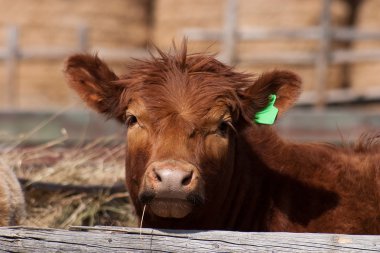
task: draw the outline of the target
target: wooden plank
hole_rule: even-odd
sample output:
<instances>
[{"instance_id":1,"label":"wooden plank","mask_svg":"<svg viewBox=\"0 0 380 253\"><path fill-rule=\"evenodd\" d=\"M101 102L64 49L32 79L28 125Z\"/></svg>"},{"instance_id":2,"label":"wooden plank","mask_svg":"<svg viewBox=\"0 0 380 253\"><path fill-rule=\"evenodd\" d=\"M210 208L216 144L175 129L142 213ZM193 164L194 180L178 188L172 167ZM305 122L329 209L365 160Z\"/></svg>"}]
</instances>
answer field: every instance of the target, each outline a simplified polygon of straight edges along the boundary
<instances>
[{"instance_id":1,"label":"wooden plank","mask_svg":"<svg viewBox=\"0 0 380 253\"><path fill-rule=\"evenodd\" d=\"M19 53L18 45L18 41L19 35L17 27L9 27L8 30L7 44L6 61L5 84L4 99L6 107L11 108L16 108L18 101L18 86L17 73Z\"/></svg>"},{"instance_id":2,"label":"wooden plank","mask_svg":"<svg viewBox=\"0 0 380 253\"><path fill-rule=\"evenodd\" d=\"M122 136L124 131L122 124L112 120L106 121L99 115L93 112L86 110L81 110L77 109L76 111L65 111L58 114L54 111L34 111L29 112L25 111L4 111L0 112L0 132L4 133L0 135L0 148L6 146L6 147L13 146L17 143L21 145L28 145L45 143L54 140L58 140L62 138L62 128L68 133L68 138L62 143L69 145L80 141L87 142L104 137Z\"/></svg>"},{"instance_id":3,"label":"wooden plank","mask_svg":"<svg viewBox=\"0 0 380 253\"><path fill-rule=\"evenodd\" d=\"M225 17L224 22L225 20L224 27L222 38L222 46L223 52L221 57L223 62L224 62L229 65L230 65L234 64L235 60L236 50L236 22L237 16L236 18L238 6L237 1L238 0L226 0Z\"/></svg>"},{"instance_id":4,"label":"wooden plank","mask_svg":"<svg viewBox=\"0 0 380 253\"><path fill-rule=\"evenodd\" d=\"M332 51L332 57L331 61L333 64L352 63L368 61L379 61L380 59L380 49L375 49L369 50L361 49L360 51L344 50L338 50Z\"/></svg>"},{"instance_id":5,"label":"wooden plank","mask_svg":"<svg viewBox=\"0 0 380 253\"><path fill-rule=\"evenodd\" d=\"M149 57L151 55L146 51L148 50L138 49L112 49L97 47L96 50L90 50L93 51L98 52L98 55L106 60L111 61L125 62L131 59L132 58L138 59L145 58Z\"/></svg>"},{"instance_id":6,"label":"wooden plank","mask_svg":"<svg viewBox=\"0 0 380 253\"><path fill-rule=\"evenodd\" d=\"M217 231L200 231L164 230L112 227L73 227L71 231L64 230L20 227L2 228L0 230L0 252L65 252L330 252L334 251L345 252L380 252L380 236L357 235L282 233L268 233Z\"/></svg>"},{"instance_id":7,"label":"wooden plank","mask_svg":"<svg viewBox=\"0 0 380 253\"><path fill-rule=\"evenodd\" d=\"M277 40L292 40L296 39L307 40L319 40L321 35L319 27L310 26L312 27L292 29L281 28L283 29L275 28L265 28L267 29L260 28L256 28L244 29L237 32L239 40L254 41Z\"/></svg>"},{"instance_id":8,"label":"wooden plank","mask_svg":"<svg viewBox=\"0 0 380 253\"><path fill-rule=\"evenodd\" d=\"M360 91L352 89L337 89L329 90L325 92L325 104L334 104L355 103L375 101L380 101L380 88L374 85L374 86L364 89L360 90ZM300 98L297 103L297 105L308 105L315 104L318 98L318 94L314 91L308 91L302 93Z\"/></svg>"},{"instance_id":9,"label":"wooden plank","mask_svg":"<svg viewBox=\"0 0 380 253\"><path fill-rule=\"evenodd\" d=\"M61 129L64 128L70 137L63 144L67 146L78 144L78 142L87 142L107 136L114 136L116 140L123 141L120 137L124 135L124 130L122 125L112 120L104 121L103 117L92 112L84 111L73 111L62 114L41 128L32 135L28 134L32 131L42 122L46 122L56 114L53 112L0 112L0 132L5 133L0 135L0 148L6 148L8 149L17 143L21 146L48 143L62 137ZM291 110L284 115L279 122L280 127L283 121L289 121L285 129L296 130L293 135L295 139L307 139L316 141L325 140L326 135L330 141L340 141L339 133L336 131L338 124L340 130L350 136L352 132L359 133L371 129L380 129L380 116L377 110L369 110L357 109L364 107L356 106L356 110L350 107L340 107L328 108L321 117L310 108L296 108ZM347 103L352 104L356 102L360 106L362 102L373 101L380 102L380 90L374 87L373 89L363 90L361 94L348 90L334 90L327 93L327 104L342 104ZM301 95L300 101L296 104L300 107L311 106L315 103L316 96L315 92L306 92ZM335 123L331 126L326 126L325 123L329 118L335 118ZM309 125L305 125L304 122L313 122L313 130ZM349 116L352 122L348 125L345 120ZM30 137L20 139L20 136L26 136ZM297 114L297 118L292 116ZM323 130L323 134L319 130Z\"/></svg>"},{"instance_id":10,"label":"wooden plank","mask_svg":"<svg viewBox=\"0 0 380 253\"><path fill-rule=\"evenodd\" d=\"M288 112L283 117L279 118L276 127L281 137L299 142L323 142L339 144L356 142L363 133L376 133L380 128L380 116L377 110L364 110L360 107L348 110L343 108L332 110L319 111L301 108L295 108Z\"/></svg>"},{"instance_id":11,"label":"wooden plank","mask_svg":"<svg viewBox=\"0 0 380 253\"><path fill-rule=\"evenodd\" d=\"M293 52L286 52L266 53L254 52L241 55L237 56L237 62L243 65L258 64L274 64L272 63L281 64L304 65L310 65L315 63L316 54L312 52L302 52L297 51Z\"/></svg>"},{"instance_id":12,"label":"wooden plank","mask_svg":"<svg viewBox=\"0 0 380 253\"><path fill-rule=\"evenodd\" d=\"M74 49L54 47L47 48L45 47L33 47L35 48L21 49L19 53L21 61L22 60L33 60L37 59L52 60L62 60L71 54L78 53L79 51Z\"/></svg>"},{"instance_id":13,"label":"wooden plank","mask_svg":"<svg viewBox=\"0 0 380 253\"><path fill-rule=\"evenodd\" d=\"M326 97L325 92L327 84L328 70L329 65L330 61L330 53L331 47L330 49L331 37L330 25L331 15L330 10L331 4L331 0L323 0L323 4L321 16L320 20L321 26L321 34L320 41L319 54L317 55L315 69L316 67L316 85L315 89L318 95L315 105L317 109L322 110L325 106L325 101Z\"/></svg>"},{"instance_id":14,"label":"wooden plank","mask_svg":"<svg viewBox=\"0 0 380 253\"><path fill-rule=\"evenodd\" d=\"M21 50L19 54L20 56L19 58L23 60L43 59L52 60L61 60L67 57L71 54L80 52L84 52L83 50L79 51L74 49L64 48L39 48L35 47L37 48L32 48ZM91 48L89 49L85 49L89 52L96 53L102 58L108 61L125 62L132 58L142 58L150 55L145 51L147 50L143 50L119 49L95 48Z\"/></svg>"},{"instance_id":15,"label":"wooden plank","mask_svg":"<svg viewBox=\"0 0 380 253\"><path fill-rule=\"evenodd\" d=\"M293 29L288 29L284 28L280 29L276 28L252 28L236 29L236 37L238 40L251 41L255 41L278 40L278 39L289 40L299 39L306 40L317 40L321 37L320 32L320 28L312 26L312 27ZM216 29L187 28L182 31L183 35L188 37L192 40L199 41L213 41L222 40L223 34L220 30Z\"/></svg>"},{"instance_id":16,"label":"wooden plank","mask_svg":"<svg viewBox=\"0 0 380 253\"><path fill-rule=\"evenodd\" d=\"M336 28L332 30L334 40L346 41L363 40L380 40L380 32L376 31L365 31L359 30L355 28Z\"/></svg>"},{"instance_id":17,"label":"wooden plank","mask_svg":"<svg viewBox=\"0 0 380 253\"><path fill-rule=\"evenodd\" d=\"M181 30L181 34L186 37L193 41L221 41L222 39L222 31L219 29L210 29L196 28L192 27L194 28L188 28Z\"/></svg>"},{"instance_id":18,"label":"wooden plank","mask_svg":"<svg viewBox=\"0 0 380 253\"><path fill-rule=\"evenodd\" d=\"M88 34L89 30L87 26L85 25L80 25L78 28L77 34L78 38L78 50L83 53L87 52L89 48L89 38Z\"/></svg>"},{"instance_id":19,"label":"wooden plank","mask_svg":"<svg viewBox=\"0 0 380 253\"><path fill-rule=\"evenodd\" d=\"M251 41L280 40L295 40L293 39L318 41L322 37L320 26L308 26L310 27L291 29L293 28L267 28L255 27L240 29L236 29L236 35L238 40ZM331 38L334 40L344 41L355 40L380 40L380 32L376 31L363 31L353 28L331 28ZM222 32L218 29L187 28L181 32L192 40L200 41L219 40L223 39Z\"/></svg>"}]
</instances>

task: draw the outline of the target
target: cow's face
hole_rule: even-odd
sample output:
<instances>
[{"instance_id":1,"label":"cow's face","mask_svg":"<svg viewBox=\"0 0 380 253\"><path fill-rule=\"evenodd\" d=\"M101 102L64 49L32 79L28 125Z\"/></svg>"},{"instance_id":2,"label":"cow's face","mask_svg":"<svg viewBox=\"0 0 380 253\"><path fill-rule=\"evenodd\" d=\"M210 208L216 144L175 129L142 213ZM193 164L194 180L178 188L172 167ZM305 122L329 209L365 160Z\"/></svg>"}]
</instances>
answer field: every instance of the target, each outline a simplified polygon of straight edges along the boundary
<instances>
[{"instance_id":1,"label":"cow's face","mask_svg":"<svg viewBox=\"0 0 380 253\"><path fill-rule=\"evenodd\" d=\"M233 179L233 166L235 158L236 131L238 122L254 118L255 113L266 106L269 94L276 93L278 97L276 105L281 112L291 105L299 91L299 78L292 73L277 71L268 73L253 81L249 75L238 73L209 56L195 55L186 57L185 49L180 55L170 56L164 54L150 61L138 62L131 66L127 74L119 78L102 62L96 57L81 55L73 56L68 60L66 71L69 82L87 104L94 109L117 119L126 125L126 182L137 211L141 215L143 205L147 206L147 212L157 217L168 218L183 218L192 213L201 212L203 207L213 205L216 199L229 193L225 186Z\"/></svg>"},{"instance_id":2,"label":"cow's face","mask_svg":"<svg viewBox=\"0 0 380 253\"><path fill-rule=\"evenodd\" d=\"M137 99L131 99L125 112L126 116L125 120L127 129L126 173L127 183L131 194L140 201L135 205L148 204L148 211L152 211L156 215L162 217L182 218L191 212L193 208L203 204L206 198L212 198L211 193L217 182L213 182L219 177L224 177L226 165L232 160L233 148L232 116L227 105L222 103L210 106L207 110L201 112L195 101L182 97L178 97L178 101L172 101L160 93L160 89L156 89L151 95L144 96L140 94ZM154 94L161 98L159 102L149 98ZM191 91L182 93L190 95Z\"/></svg>"}]
</instances>

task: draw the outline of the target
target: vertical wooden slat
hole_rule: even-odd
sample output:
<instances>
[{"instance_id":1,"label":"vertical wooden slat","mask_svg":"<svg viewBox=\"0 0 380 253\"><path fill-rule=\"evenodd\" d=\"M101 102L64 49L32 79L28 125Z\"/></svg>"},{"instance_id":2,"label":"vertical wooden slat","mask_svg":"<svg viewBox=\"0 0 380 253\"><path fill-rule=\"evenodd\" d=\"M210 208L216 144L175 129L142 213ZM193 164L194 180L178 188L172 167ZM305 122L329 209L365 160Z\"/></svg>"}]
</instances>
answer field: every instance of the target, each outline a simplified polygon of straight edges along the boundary
<instances>
[{"instance_id":1,"label":"vertical wooden slat","mask_svg":"<svg viewBox=\"0 0 380 253\"><path fill-rule=\"evenodd\" d=\"M328 69L331 58L330 52L331 40L331 16L330 10L331 4L331 0L323 0L323 3L320 22L320 42L319 53L316 59L316 90L317 94L316 109L323 109L326 104L326 92L328 76Z\"/></svg>"},{"instance_id":2,"label":"vertical wooden slat","mask_svg":"<svg viewBox=\"0 0 380 253\"><path fill-rule=\"evenodd\" d=\"M227 64L234 64L236 56L236 33L237 35L236 29L237 19L236 21L238 4L237 1L239 0L226 0L225 15L223 37L223 52L222 61L226 63Z\"/></svg>"},{"instance_id":3,"label":"vertical wooden slat","mask_svg":"<svg viewBox=\"0 0 380 253\"><path fill-rule=\"evenodd\" d=\"M80 25L78 28L78 47L79 51L83 52L83 53L88 51L89 47L88 29L89 28L85 25Z\"/></svg>"},{"instance_id":4,"label":"vertical wooden slat","mask_svg":"<svg viewBox=\"0 0 380 253\"><path fill-rule=\"evenodd\" d=\"M19 54L18 44L19 32L17 27L8 27L7 36L7 51L5 67L6 72L5 75L5 89L4 96L5 105L7 109L13 109L17 108L18 104L18 95L19 90L17 76L17 69Z\"/></svg>"},{"instance_id":5,"label":"vertical wooden slat","mask_svg":"<svg viewBox=\"0 0 380 253\"><path fill-rule=\"evenodd\" d=\"M89 49L89 38L88 33L89 35L89 30L88 26L84 24L80 24L77 28L77 48L75 51L75 52L88 53ZM68 96L68 100L70 101L70 104L74 104L78 102L78 97L72 92L70 92Z\"/></svg>"}]
</instances>

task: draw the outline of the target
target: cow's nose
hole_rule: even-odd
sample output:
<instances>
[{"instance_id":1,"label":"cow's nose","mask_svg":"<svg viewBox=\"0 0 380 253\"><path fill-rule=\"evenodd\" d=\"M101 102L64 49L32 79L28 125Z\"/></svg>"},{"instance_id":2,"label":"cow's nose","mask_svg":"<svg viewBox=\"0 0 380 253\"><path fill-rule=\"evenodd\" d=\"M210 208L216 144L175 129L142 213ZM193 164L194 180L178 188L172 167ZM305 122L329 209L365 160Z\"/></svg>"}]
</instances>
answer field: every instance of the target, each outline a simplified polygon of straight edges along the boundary
<instances>
[{"instance_id":1,"label":"cow's nose","mask_svg":"<svg viewBox=\"0 0 380 253\"><path fill-rule=\"evenodd\" d=\"M190 193L198 190L200 177L199 173L196 167L189 163L184 161L172 160L166 160L162 161L157 161L150 164L145 175L143 191L150 191L154 194L156 198L183 199L187 199Z\"/></svg>"},{"instance_id":2,"label":"cow's nose","mask_svg":"<svg viewBox=\"0 0 380 253\"><path fill-rule=\"evenodd\" d=\"M191 182L193 177L193 170L183 170L168 168L154 168L153 171L155 177L160 187L170 190L180 190L184 187L188 186Z\"/></svg>"}]
</instances>

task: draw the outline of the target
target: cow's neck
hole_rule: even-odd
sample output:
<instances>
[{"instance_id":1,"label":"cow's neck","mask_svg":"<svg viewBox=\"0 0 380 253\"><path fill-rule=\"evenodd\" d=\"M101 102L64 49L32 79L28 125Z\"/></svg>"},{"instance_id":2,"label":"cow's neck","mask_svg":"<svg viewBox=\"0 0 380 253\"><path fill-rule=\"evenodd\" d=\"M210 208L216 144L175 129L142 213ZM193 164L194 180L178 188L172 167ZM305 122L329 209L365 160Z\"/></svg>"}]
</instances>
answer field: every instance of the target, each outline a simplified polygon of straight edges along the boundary
<instances>
[{"instance_id":1,"label":"cow's neck","mask_svg":"<svg viewBox=\"0 0 380 253\"><path fill-rule=\"evenodd\" d=\"M261 222L264 214L257 206L259 205L262 207L268 205L267 200L260 192L263 184L265 184L263 165L261 161L257 157L253 157L250 151L250 146L244 140L244 136L238 136L235 148L234 164L232 166L232 174L222 181L219 187L218 199L224 201L221 203L213 203L214 208L208 209L218 214L214 222L213 226L222 229L229 230L250 231L254 230L258 231L263 230Z\"/></svg>"},{"instance_id":2,"label":"cow's neck","mask_svg":"<svg viewBox=\"0 0 380 253\"><path fill-rule=\"evenodd\" d=\"M250 153L248 156L248 162L254 174L258 174L260 178L252 188L256 188L255 203L248 207L254 209L255 219L261 221L261 224L252 224L252 229L260 231L267 231L269 227L274 231L288 231L301 232L317 230L320 228L310 227L311 221L320 217L326 212L334 208L338 202L338 197L329 183L328 185L325 175L330 173L324 173L325 166L321 166L321 161L331 164L335 162L332 155L336 153L336 148L331 146L312 144L300 144L287 142L280 138L272 128L267 126L250 126L241 131L241 141L245 142Z\"/></svg>"},{"instance_id":3,"label":"cow's neck","mask_svg":"<svg viewBox=\"0 0 380 253\"><path fill-rule=\"evenodd\" d=\"M321 173L326 166L320 166L322 165L334 163L334 159L333 155L336 154L336 147L326 144L305 144L288 142L281 138L271 127L267 126L257 126L247 127L243 132L244 136L249 144L252 155L260 160L272 171L288 176L297 180L310 182L310 178L314 177L316 173Z\"/></svg>"}]
</instances>

